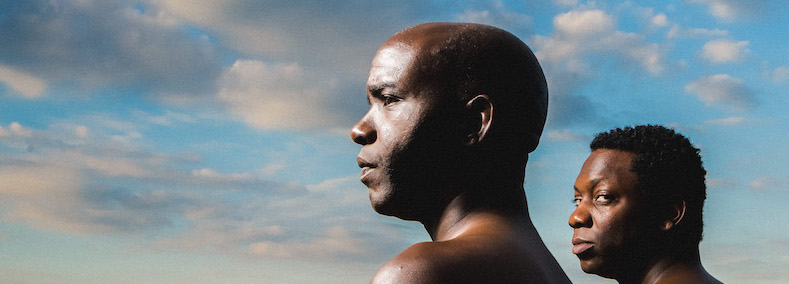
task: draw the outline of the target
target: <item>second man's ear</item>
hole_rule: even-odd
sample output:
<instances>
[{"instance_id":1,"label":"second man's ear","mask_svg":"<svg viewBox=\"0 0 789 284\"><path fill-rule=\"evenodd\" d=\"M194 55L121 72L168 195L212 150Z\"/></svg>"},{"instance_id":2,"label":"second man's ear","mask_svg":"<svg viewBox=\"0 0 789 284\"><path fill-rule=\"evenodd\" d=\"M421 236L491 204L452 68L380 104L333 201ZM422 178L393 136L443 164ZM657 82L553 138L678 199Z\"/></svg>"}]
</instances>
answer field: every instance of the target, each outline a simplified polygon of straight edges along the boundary
<instances>
[{"instance_id":1,"label":"second man's ear","mask_svg":"<svg viewBox=\"0 0 789 284\"><path fill-rule=\"evenodd\" d=\"M482 94L471 99L467 102L466 107L474 118L470 125L469 132L467 133L466 144L469 145L474 145L484 140L488 134L494 118L493 108L493 104L488 95Z\"/></svg>"},{"instance_id":2,"label":"second man's ear","mask_svg":"<svg viewBox=\"0 0 789 284\"><path fill-rule=\"evenodd\" d=\"M661 230L666 231L670 230L681 222L684 216L686 209L686 203L684 199L676 195L671 201L671 208L669 216L663 220L663 222L661 225Z\"/></svg>"}]
</instances>

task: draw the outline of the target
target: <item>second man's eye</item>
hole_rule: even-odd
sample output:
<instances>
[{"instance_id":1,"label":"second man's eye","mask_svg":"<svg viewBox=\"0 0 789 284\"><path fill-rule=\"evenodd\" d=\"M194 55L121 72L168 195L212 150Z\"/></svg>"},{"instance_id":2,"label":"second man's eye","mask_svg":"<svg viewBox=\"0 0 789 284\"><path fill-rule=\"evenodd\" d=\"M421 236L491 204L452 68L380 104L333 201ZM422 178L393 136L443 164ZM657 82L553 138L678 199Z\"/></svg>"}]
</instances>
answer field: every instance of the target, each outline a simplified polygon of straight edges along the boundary
<instances>
[{"instance_id":1,"label":"second man's eye","mask_svg":"<svg viewBox=\"0 0 789 284\"><path fill-rule=\"evenodd\" d=\"M600 194L595 197L595 203L598 204L606 205L612 203L614 200L614 196L609 194Z\"/></svg>"}]
</instances>

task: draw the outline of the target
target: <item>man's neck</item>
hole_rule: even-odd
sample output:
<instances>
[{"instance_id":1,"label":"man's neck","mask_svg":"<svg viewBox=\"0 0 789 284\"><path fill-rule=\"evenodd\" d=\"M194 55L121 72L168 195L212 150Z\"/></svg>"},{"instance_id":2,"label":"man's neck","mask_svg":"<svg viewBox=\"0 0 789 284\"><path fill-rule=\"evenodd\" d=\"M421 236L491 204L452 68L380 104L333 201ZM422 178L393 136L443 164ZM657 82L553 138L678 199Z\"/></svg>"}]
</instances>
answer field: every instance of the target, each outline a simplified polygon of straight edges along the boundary
<instances>
[{"instance_id":1,"label":"man's neck","mask_svg":"<svg viewBox=\"0 0 789 284\"><path fill-rule=\"evenodd\" d=\"M680 255L674 254L665 256L660 258L653 264L639 277L635 277L629 280L620 280L619 283L639 283L643 284L650 283L681 283L690 279L695 279L694 283L707 283L706 281L702 282L701 279L713 279L702 266L699 255L698 248L697 248L689 254Z\"/></svg>"},{"instance_id":2,"label":"man's neck","mask_svg":"<svg viewBox=\"0 0 789 284\"><path fill-rule=\"evenodd\" d=\"M519 193L511 194L512 196L507 197L508 204L491 204L491 201L486 201L478 195L470 194L467 192L462 193L449 201L444 209L431 220L421 220L426 230L434 241L443 241L453 239L464 233L482 219L495 219L515 221L516 219L530 221L525 196L521 187Z\"/></svg>"}]
</instances>

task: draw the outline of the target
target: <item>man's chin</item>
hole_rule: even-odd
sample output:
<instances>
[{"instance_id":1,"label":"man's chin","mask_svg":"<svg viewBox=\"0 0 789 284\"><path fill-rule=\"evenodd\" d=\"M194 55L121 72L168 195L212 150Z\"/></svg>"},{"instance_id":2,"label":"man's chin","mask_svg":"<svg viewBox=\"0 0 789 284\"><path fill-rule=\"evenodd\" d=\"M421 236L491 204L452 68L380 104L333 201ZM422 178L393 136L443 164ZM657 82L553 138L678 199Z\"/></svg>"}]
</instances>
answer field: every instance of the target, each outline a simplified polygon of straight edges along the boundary
<instances>
[{"instance_id":1,"label":"man's chin","mask_svg":"<svg viewBox=\"0 0 789 284\"><path fill-rule=\"evenodd\" d=\"M615 277L610 273L605 273L607 272L602 269L602 264L599 263L593 260L581 260L581 268L585 273L590 274L598 275L598 276L606 278L612 279Z\"/></svg>"},{"instance_id":2,"label":"man's chin","mask_svg":"<svg viewBox=\"0 0 789 284\"><path fill-rule=\"evenodd\" d=\"M381 215L395 217L403 220L410 221L417 221L417 217L412 214L414 212L407 212L410 210L403 210L406 209L402 206L398 206L393 202L388 202L388 200L377 200L373 199L371 194L371 203L373 210L377 213Z\"/></svg>"}]
</instances>

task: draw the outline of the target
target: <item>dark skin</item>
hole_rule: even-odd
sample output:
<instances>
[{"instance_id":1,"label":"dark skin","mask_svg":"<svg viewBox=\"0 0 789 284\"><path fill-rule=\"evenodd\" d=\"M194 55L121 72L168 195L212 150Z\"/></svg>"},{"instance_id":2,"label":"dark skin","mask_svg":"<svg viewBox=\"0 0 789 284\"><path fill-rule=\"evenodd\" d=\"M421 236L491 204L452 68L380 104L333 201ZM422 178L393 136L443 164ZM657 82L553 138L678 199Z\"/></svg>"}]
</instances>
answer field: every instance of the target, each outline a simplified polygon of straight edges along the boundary
<instances>
[{"instance_id":1,"label":"dark skin","mask_svg":"<svg viewBox=\"0 0 789 284\"><path fill-rule=\"evenodd\" d=\"M585 272L615 279L620 283L721 283L706 271L700 261L698 246L691 250L670 247L677 241L661 241L660 238L668 238L668 232L681 222L686 208L686 203L680 198L673 201L671 205L661 212L644 212L644 207L638 199L636 187L638 182L638 176L629 169L635 154L627 151L607 149L599 149L592 152L584 164L575 183L575 200L577 207L569 219L570 226L574 228L573 243L573 253L577 255ZM661 216L657 219L651 218L646 216ZM654 246L658 242L666 245Z\"/></svg>"},{"instance_id":2,"label":"dark skin","mask_svg":"<svg viewBox=\"0 0 789 284\"><path fill-rule=\"evenodd\" d=\"M425 78L440 78L444 69L425 68L433 50L459 29L482 26L441 23L429 23L410 28L392 37L381 46L373 60L367 85L370 110L352 129L352 139L363 146L357 159L362 171L361 181L368 187L371 203L378 213L421 222L434 241L415 244L386 263L372 279L372 283L570 283L568 279L542 241L530 219L523 189L523 174L526 158L519 164L497 164L501 156L485 151L491 132L497 122L495 97L484 93L461 95L445 91L440 85ZM494 174L490 172L507 173L520 172L514 175Z\"/></svg>"}]
</instances>

